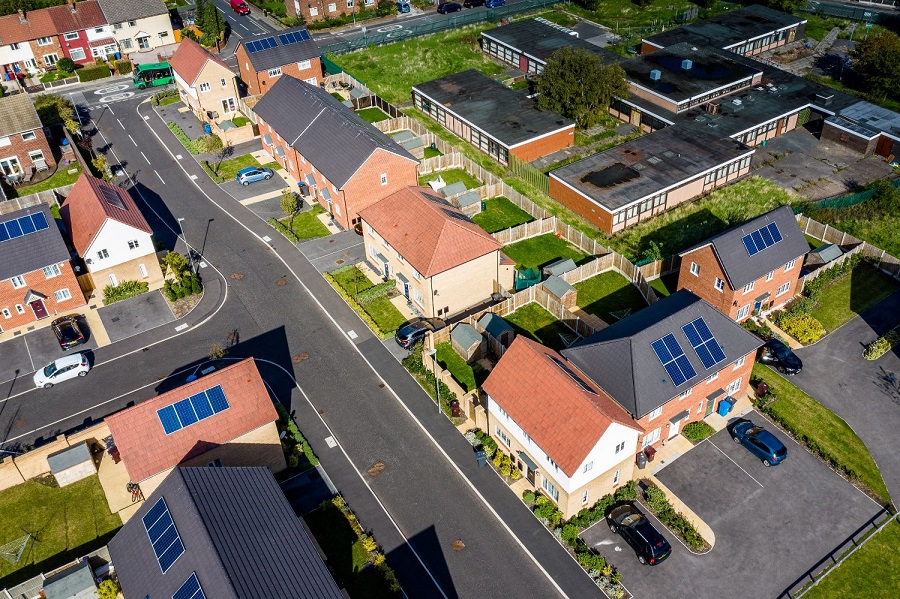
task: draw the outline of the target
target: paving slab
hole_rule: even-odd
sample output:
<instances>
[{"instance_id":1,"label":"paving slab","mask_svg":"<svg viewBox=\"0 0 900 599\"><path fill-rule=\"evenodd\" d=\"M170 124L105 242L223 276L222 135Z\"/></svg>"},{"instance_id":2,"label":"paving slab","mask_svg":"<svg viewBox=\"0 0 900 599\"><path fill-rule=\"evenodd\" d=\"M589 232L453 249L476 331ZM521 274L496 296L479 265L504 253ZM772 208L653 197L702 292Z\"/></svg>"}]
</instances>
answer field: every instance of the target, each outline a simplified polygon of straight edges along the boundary
<instances>
[{"instance_id":1,"label":"paving slab","mask_svg":"<svg viewBox=\"0 0 900 599\"><path fill-rule=\"evenodd\" d=\"M100 317L112 343L174 321L175 317L160 290L155 290L99 309Z\"/></svg>"}]
</instances>

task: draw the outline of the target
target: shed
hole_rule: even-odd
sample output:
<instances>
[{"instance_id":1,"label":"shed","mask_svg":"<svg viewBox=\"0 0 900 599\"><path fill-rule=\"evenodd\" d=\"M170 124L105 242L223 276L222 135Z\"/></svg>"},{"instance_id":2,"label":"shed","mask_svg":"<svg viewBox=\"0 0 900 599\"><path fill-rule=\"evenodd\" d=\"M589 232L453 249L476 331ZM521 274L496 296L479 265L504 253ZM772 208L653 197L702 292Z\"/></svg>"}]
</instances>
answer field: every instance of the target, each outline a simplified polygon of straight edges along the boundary
<instances>
[{"instance_id":1,"label":"shed","mask_svg":"<svg viewBox=\"0 0 900 599\"><path fill-rule=\"evenodd\" d=\"M486 344L485 340L481 334L471 325L464 323L459 323L451 332L451 346L455 352L463 358L468 363L475 361L484 356Z\"/></svg>"},{"instance_id":2,"label":"shed","mask_svg":"<svg viewBox=\"0 0 900 599\"><path fill-rule=\"evenodd\" d=\"M93 475L96 473L96 467L86 441L75 445L49 455L47 459L50 470L60 486L63 487Z\"/></svg>"},{"instance_id":3,"label":"shed","mask_svg":"<svg viewBox=\"0 0 900 599\"><path fill-rule=\"evenodd\" d=\"M479 330L490 337L496 340L505 347L509 347L516 336L515 329L506 321L501 317L489 311L479 319L476 324Z\"/></svg>"},{"instance_id":4,"label":"shed","mask_svg":"<svg viewBox=\"0 0 900 599\"><path fill-rule=\"evenodd\" d=\"M68 567L46 578L43 582L43 596L47 599L94 599L98 597L96 583L94 579L94 574L86 559L73 566Z\"/></svg>"},{"instance_id":5,"label":"shed","mask_svg":"<svg viewBox=\"0 0 900 599\"><path fill-rule=\"evenodd\" d=\"M577 264L571 259L561 259L547 265L543 269L544 273L549 276L558 276L575 269Z\"/></svg>"},{"instance_id":6,"label":"shed","mask_svg":"<svg viewBox=\"0 0 900 599\"><path fill-rule=\"evenodd\" d=\"M566 307L571 309L576 306L577 298L577 291L575 287L556 275L552 275L542 282L545 290L557 299Z\"/></svg>"},{"instance_id":7,"label":"shed","mask_svg":"<svg viewBox=\"0 0 900 599\"><path fill-rule=\"evenodd\" d=\"M478 192L473 190L464 193L456 197L453 201L465 215L470 217L481 212L481 198Z\"/></svg>"},{"instance_id":8,"label":"shed","mask_svg":"<svg viewBox=\"0 0 900 599\"><path fill-rule=\"evenodd\" d=\"M819 266L827 264L839 258L843 255L843 251L838 245L827 243L816 248L810 252L807 256L806 264L812 266Z\"/></svg>"},{"instance_id":9,"label":"shed","mask_svg":"<svg viewBox=\"0 0 900 599\"><path fill-rule=\"evenodd\" d=\"M468 190L464 182L459 181L447 185L440 189L440 193L446 198L447 197L454 196L465 192Z\"/></svg>"}]
</instances>

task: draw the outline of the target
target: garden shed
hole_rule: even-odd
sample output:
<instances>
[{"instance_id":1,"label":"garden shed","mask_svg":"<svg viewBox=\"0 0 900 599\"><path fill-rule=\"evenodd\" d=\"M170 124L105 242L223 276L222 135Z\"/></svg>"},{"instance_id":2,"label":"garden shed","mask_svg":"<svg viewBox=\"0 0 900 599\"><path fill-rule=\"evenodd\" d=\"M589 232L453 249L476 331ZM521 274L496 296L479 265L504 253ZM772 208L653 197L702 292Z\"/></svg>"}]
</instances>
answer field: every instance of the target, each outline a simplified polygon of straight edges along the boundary
<instances>
[{"instance_id":1,"label":"garden shed","mask_svg":"<svg viewBox=\"0 0 900 599\"><path fill-rule=\"evenodd\" d=\"M461 194L467 191L465 183L461 181L457 181L446 185L440 189L440 193L446 198L447 198Z\"/></svg>"},{"instance_id":2,"label":"garden shed","mask_svg":"<svg viewBox=\"0 0 900 599\"><path fill-rule=\"evenodd\" d=\"M476 361L484 356L486 347L486 342L482 335L471 325L464 323L459 323L451 332L451 346L455 352L463 358L468 364Z\"/></svg>"},{"instance_id":3,"label":"garden shed","mask_svg":"<svg viewBox=\"0 0 900 599\"><path fill-rule=\"evenodd\" d=\"M561 259L547 265L543 269L545 275L552 276L559 276L576 268L575 262L571 259Z\"/></svg>"},{"instance_id":4,"label":"garden shed","mask_svg":"<svg viewBox=\"0 0 900 599\"><path fill-rule=\"evenodd\" d=\"M472 216L481 212L481 198L478 192L474 190L472 190L456 197L453 201L465 215L471 218Z\"/></svg>"},{"instance_id":5,"label":"garden shed","mask_svg":"<svg viewBox=\"0 0 900 599\"><path fill-rule=\"evenodd\" d=\"M91 455L87 442L82 442L49 455L47 459L50 470L61 488L93 475L96 473L96 466Z\"/></svg>"},{"instance_id":6,"label":"garden shed","mask_svg":"<svg viewBox=\"0 0 900 599\"><path fill-rule=\"evenodd\" d=\"M552 275L542 283L545 290L557 299L566 307L570 309L576 307L577 301L577 292L576 288L558 276Z\"/></svg>"},{"instance_id":7,"label":"garden shed","mask_svg":"<svg viewBox=\"0 0 900 599\"><path fill-rule=\"evenodd\" d=\"M80 563L58 572L46 578L43 582L42 597L49 599L94 599L98 597L96 584L93 571L87 560L83 559Z\"/></svg>"},{"instance_id":8,"label":"garden shed","mask_svg":"<svg viewBox=\"0 0 900 599\"><path fill-rule=\"evenodd\" d=\"M506 321L501 317L489 311L481 317L476 323L477 329L497 341L505 347L510 346L515 337L515 329Z\"/></svg>"},{"instance_id":9,"label":"garden shed","mask_svg":"<svg viewBox=\"0 0 900 599\"><path fill-rule=\"evenodd\" d=\"M829 243L820 246L811 251L807 256L806 262L806 266L815 269L828 264L833 261L839 258L843 255L843 250L836 244Z\"/></svg>"}]
</instances>

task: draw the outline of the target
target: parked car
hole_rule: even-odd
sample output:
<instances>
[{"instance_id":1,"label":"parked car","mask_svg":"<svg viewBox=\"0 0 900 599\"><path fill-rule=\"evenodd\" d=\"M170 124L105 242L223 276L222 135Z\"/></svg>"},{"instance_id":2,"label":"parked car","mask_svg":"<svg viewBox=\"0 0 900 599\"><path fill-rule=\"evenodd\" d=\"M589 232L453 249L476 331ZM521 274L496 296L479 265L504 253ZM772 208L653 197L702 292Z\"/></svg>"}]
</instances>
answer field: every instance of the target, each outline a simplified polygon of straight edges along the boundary
<instances>
[{"instance_id":1,"label":"parked car","mask_svg":"<svg viewBox=\"0 0 900 599\"><path fill-rule=\"evenodd\" d=\"M47 389L60 382L73 378L86 376L90 370L90 365L86 354L82 353L75 353L60 358L40 369L34 375L33 380L37 388L42 388Z\"/></svg>"},{"instance_id":2,"label":"parked car","mask_svg":"<svg viewBox=\"0 0 900 599\"><path fill-rule=\"evenodd\" d=\"M466 8L470 8L478 6L484 6L486 1L487 0L465 0L462 5Z\"/></svg>"},{"instance_id":3,"label":"parked car","mask_svg":"<svg viewBox=\"0 0 900 599\"><path fill-rule=\"evenodd\" d=\"M802 367L802 360L784 343L776 339L769 339L760 349L758 355L758 361L765 364L775 365L782 373L790 375L801 373Z\"/></svg>"},{"instance_id":4,"label":"parked car","mask_svg":"<svg viewBox=\"0 0 900 599\"><path fill-rule=\"evenodd\" d=\"M459 3L453 2L444 2L446 3L439 4L437 8L437 12L441 14L447 14L459 11L463 8Z\"/></svg>"},{"instance_id":5,"label":"parked car","mask_svg":"<svg viewBox=\"0 0 900 599\"><path fill-rule=\"evenodd\" d=\"M487 0L485 4L487 8L495 8L500 7L505 5L505 0Z\"/></svg>"},{"instance_id":6,"label":"parked car","mask_svg":"<svg viewBox=\"0 0 900 599\"><path fill-rule=\"evenodd\" d=\"M425 336L427 332L437 330L446 326L445 321L437 318L423 318L419 317L408 321L399 327L395 335L396 342L402 347L407 349L411 347Z\"/></svg>"},{"instance_id":7,"label":"parked car","mask_svg":"<svg viewBox=\"0 0 900 599\"><path fill-rule=\"evenodd\" d=\"M606 517L611 531L618 534L634 549L641 564L657 565L671 555L671 547L668 541L654 528L652 524L636 505L628 503L613 509Z\"/></svg>"},{"instance_id":8,"label":"parked car","mask_svg":"<svg viewBox=\"0 0 900 599\"><path fill-rule=\"evenodd\" d=\"M270 179L274 173L271 169L264 167L247 167L237 172L236 180L243 185L246 186L251 183L265 179L266 180Z\"/></svg>"},{"instance_id":9,"label":"parked car","mask_svg":"<svg viewBox=\"0 0 900 599\"><path fill-rule=\"evenodd\" d=\"M755 425L752 421L741 418L728 425L729 432L735 442L744 446L752 453L761 459L764 465L768 467L782 463L787 458L787 449L783 443L771 433L760 426Z\"/></svg>"},{"instance_id":10,"label":"parked car","mask_svg":"<svg viewBox=\"0 0 900 599\"><path fill-rule=\"evenodd\" d=\"M404 1L400 1L396 3L397 9L399 14L408 13L412 10L409 3Z\"/></svg>"},{"instance_id":11,"label":"parked car","mask_svg":"<svg viewBox=\"0 0 900 599\"><path fill-rule=\"evenodd\" d=\"M245 15L250 14L251 10L248 4L243 0L230 0L230 5L233 11L241 15Z\"/></svg>"},{"instance_id":12,"label":"parked car","mask_svg":"<svg viewBox=\"0 0 900 599\"><path fill-rule=\"evenodd\" d=\"M51 327L63 351L67 350L82 344L85 342L85 337L77 320L74 315L68 315L56 319L51 323Z\"/></svg>"}]
</instances>

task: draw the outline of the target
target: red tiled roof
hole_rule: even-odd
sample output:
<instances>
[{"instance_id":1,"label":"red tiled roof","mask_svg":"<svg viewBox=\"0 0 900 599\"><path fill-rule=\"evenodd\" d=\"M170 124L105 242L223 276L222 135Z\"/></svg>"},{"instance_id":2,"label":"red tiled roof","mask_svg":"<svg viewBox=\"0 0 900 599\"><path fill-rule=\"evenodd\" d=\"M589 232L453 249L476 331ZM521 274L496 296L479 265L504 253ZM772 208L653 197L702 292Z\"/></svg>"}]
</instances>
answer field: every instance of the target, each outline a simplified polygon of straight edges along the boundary
<instances>
[{"instance_id":1,"label":"red tiled roof","mask_svg":"<svg viewBox=\"0 0 900 599\"><path fill-rule=\"evenodd\" d=\"M107 24L106 20L100 9L99 3L95 0L82 0L73 5L64 4L46 9L49 13L57 33L59 34L103 26ZM71 6L75 6L74 13Z\"/></svg>"},{"instance_id":2,"label":"red tiled roof","mask_svg":"<svg viewBox=\"0 0 900 599\"><path fill-rule=\"evenodd\" d=\"M408 262L423 276L429 277L500 249L502 245L453 206L426 187L406 187L388 196L360 212L360 217L393 247Z\"/></svg>"},{"instance_id":3,"label":"red tiled roof","mask_svg":"<svg viewBox=\"0 0 900 599\"><path fill-rule=\"evenodd\" d=\"M206 63L211 60L217 64L230 71L229 67L220 59L192 40L186 38L181 42L169 61L170 65L175 73L190 85L193 85Z\"/></svg>"},{"instance_id":4,"label":"red tiled roof","mask_svg":"<svg viewBox=\"0 0 900 599\"><path fill-rule=\"evenodd\" d=\"M116 40L112 37L107 37L109 38L104 38L92 41L89 42L89 47L94 48L102 47L116 43Z\"/></svg>"},{"instance_id":5,"label":"red tiled roof","mask_svg":"<svg viewBox=\"0 0 900 599\"><path fill-rule=\"evenodd\" d=\"M485 391L534 441L569 476L573 475L608 428L614 422L639 431L644 431L630 416L587 377L555 351L519 334L482 385Z\"/></svg>"},{"instance_id":6,"label":"red tiled roof","mask_svg":"<svg viewBox=\"0 0 900 599\"><path fill-rule=\"evenodd\" d=\"M105 418L132 482L139 482L177 465L182 462L235 439L264 425L278 420L278 415L253 359L249 358ZM229 405L227 409L167 435L156 411L217 385L221 386Z\"/></svg>"},{"instance_id":7,"label":"red tiled roof","mask_svg":"<svg viewBox=\"0 0 900 599\"><path fill-rule=\"evenodd\" d=\"M151 229L128 192L117 186L84 173L79 178L61 207L61 216L72 237L73 243L80 254L86 251L107 219L112 219L152 235ZM121 200L124 209L112 204L105 199L102 193L103 189L110 190L113 195Z\"/></svg>"},{"instance_id":8,"label":"red tiled roof","mask_svg":"<svg viewBox=\"0 0 900 599\"><path fill-rule=\"evenodd\" d=\"M41 9L25 13L25 22L21 21L18 13L0 17L0 45L5 45L36 40L41 37L55 36L57 32L48 9ZM55 43L59 40L54 40L54 47Z\"/></svg>"}]
</instances>

